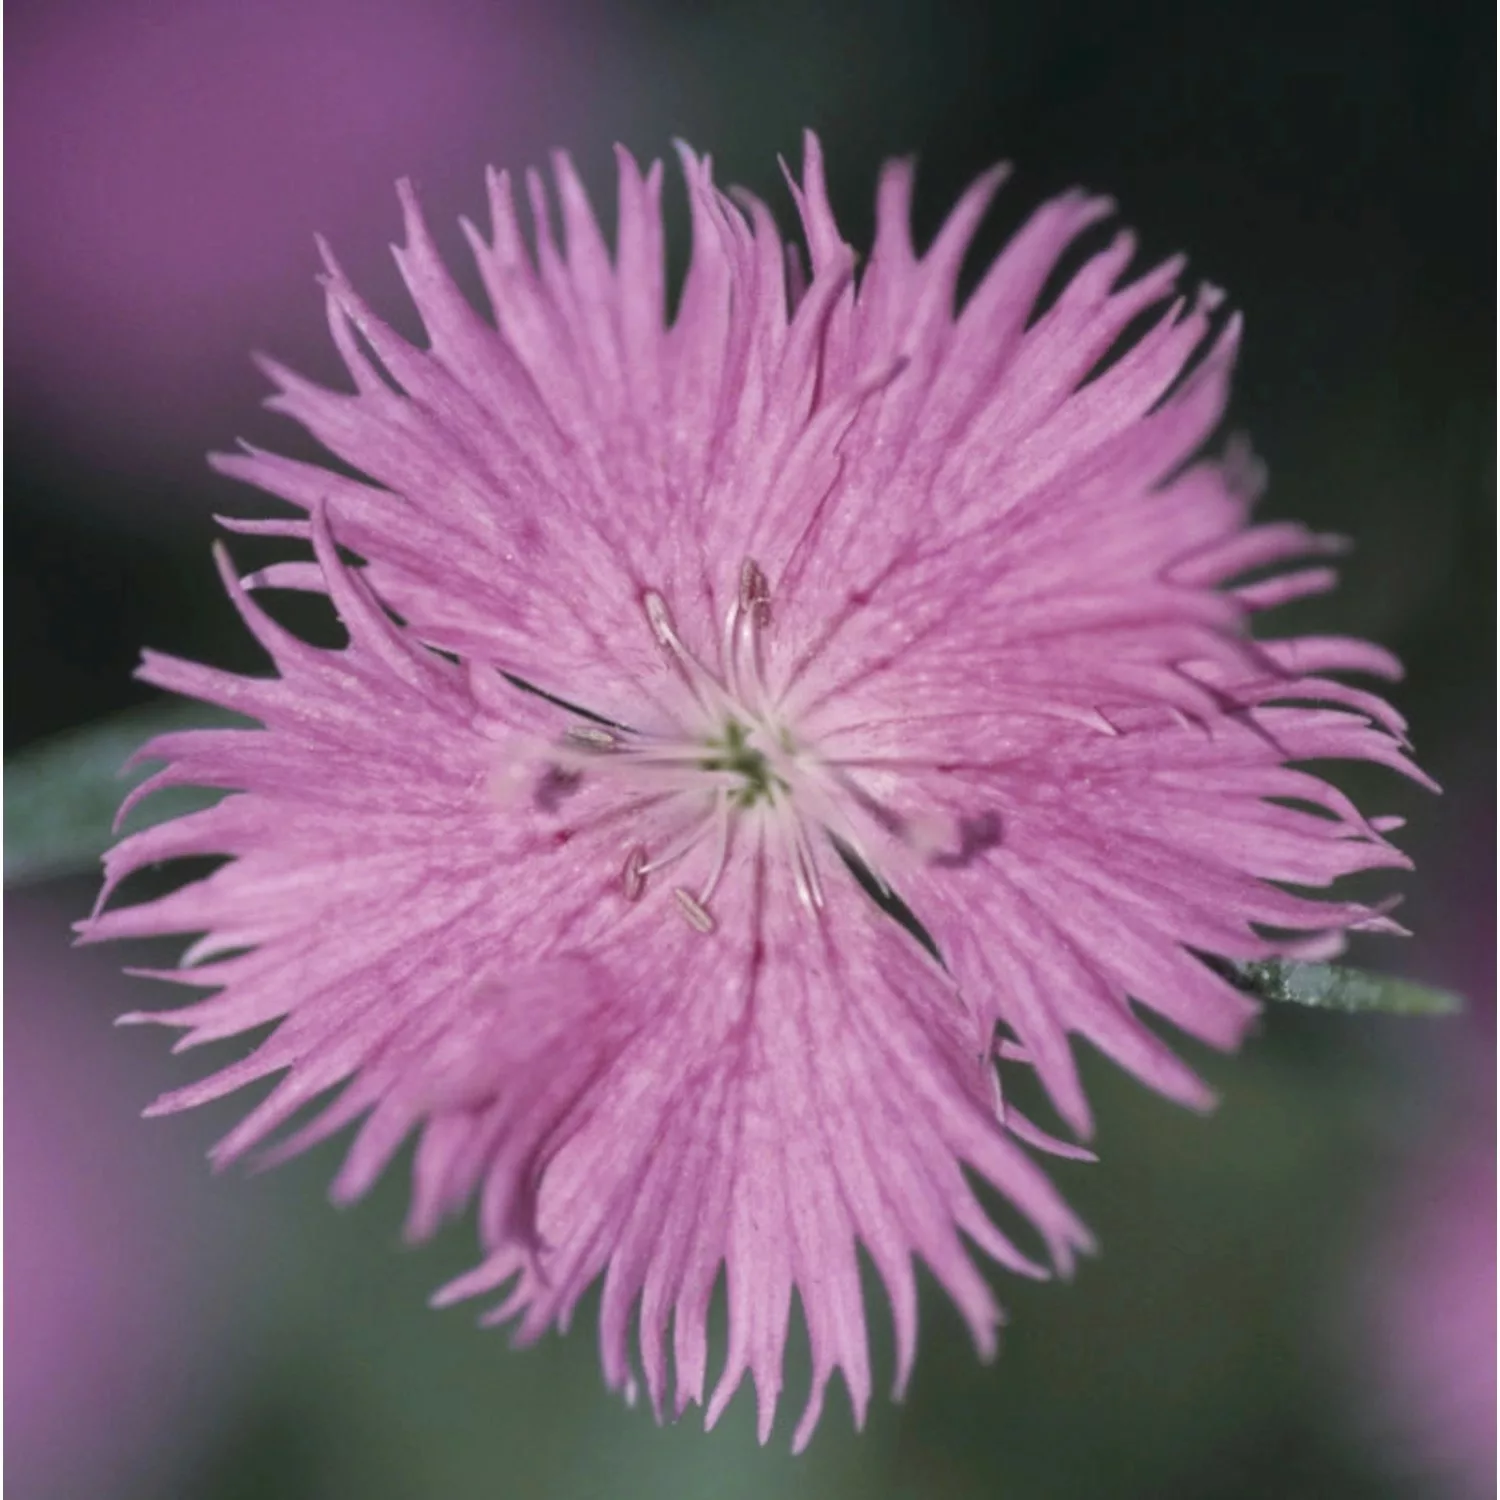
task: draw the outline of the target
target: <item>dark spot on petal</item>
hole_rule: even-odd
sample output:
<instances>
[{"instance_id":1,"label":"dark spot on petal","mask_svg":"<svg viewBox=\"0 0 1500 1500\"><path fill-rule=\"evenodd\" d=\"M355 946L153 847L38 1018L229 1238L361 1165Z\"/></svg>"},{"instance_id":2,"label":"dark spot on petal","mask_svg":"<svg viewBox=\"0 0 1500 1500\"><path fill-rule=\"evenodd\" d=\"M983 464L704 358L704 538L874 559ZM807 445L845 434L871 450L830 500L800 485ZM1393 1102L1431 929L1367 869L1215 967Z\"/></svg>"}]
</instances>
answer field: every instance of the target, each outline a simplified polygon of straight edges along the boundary
<instances>
[{"instance_id":1,"label":"dark spot on petal","mask_svg":"<svg viewBox=\"0 0 1500 1500\"><path fill-rule=\"evenodd\" d=\"M533 796L534 805L541 811L547 813L556 813L565 799L577 790L582 781L582 773L555 765L548 765L539 778Z\"/></svg>"},{"instance_id":2,"label":"dark spot on petal","mask_svg":"<svg viewBox=\"0 0 1500 1500\"><path fill-rule=\"evenodd\" d=\"M1001 819L997 811L990 810L982 813L961 818L958 825L959 843L955 850L934 856L930 862L935 866L947 868L962 868L971 863L986 851L998 846L1001 841Z\"/></svg>"}]
</instances>

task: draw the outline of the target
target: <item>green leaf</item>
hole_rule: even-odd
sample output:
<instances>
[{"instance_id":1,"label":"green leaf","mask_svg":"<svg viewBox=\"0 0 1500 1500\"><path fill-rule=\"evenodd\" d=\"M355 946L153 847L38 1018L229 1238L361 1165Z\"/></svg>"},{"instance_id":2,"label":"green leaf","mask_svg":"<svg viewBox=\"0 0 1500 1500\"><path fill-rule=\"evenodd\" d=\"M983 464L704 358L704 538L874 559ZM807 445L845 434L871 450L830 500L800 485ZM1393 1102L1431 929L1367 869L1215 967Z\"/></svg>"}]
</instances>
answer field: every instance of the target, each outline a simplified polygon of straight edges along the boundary
<instances>
[{"instance_id":1,"label":"green leaf","mask_svg":"<svg viewBox=\"0 0 1500 1500\"><path fill-rule=\"evenodd\" d=\"M225 727L252 722L242 717L204 704L173 699L133 709L30 746L5 764L4 880L8 886L94 871L104 850L113 842L112 819L127 792L155 769L151 763L122 772L123 763L148 739L163 732L202 727ZM130 832L212 804L224 793L205 788L168 788L147 798L127 819L121 832Z\"/></svg>"},{"instance_id":2,"label":"green leaf","mask_svg":"<svg viewBox=\"0 0 1500 1500\"><path fill-rule=\"evenodd\" d=\"M1465 1006L1460 996L1409 981L1347 967L1280 960L1233 964L1231 978L1239 987L1264 1000L1353 1013L1378 1013L1408 1016L1446 1016L1460 1013Z\"/></svg>"}]
</instances>

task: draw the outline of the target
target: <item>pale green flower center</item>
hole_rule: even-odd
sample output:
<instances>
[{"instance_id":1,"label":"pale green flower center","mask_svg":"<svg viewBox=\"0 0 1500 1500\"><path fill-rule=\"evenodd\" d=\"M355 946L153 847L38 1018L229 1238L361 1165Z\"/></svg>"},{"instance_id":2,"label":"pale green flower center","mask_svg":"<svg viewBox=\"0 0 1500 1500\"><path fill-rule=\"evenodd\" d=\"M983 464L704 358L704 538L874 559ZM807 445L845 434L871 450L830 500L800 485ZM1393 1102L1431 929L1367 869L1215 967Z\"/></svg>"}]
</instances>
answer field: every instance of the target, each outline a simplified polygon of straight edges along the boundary
<instances>
[{"instance_id":1,"label":"pale green flower center","mask_svg":"<svg viewBox=\"0 0 1500 1500\"><path fill-rule=\"evenodd\" d=\"M730 793L730 799L737 808L748 809L763 800L769 803L790 792L790 783L774 769L770 757L753 742L751 729L731 716L720 735L707 743L708 754L698 763L701 770L712 772L729 772L741 776L741 784ZM793 749L789 736L782 734L782 747L789 755Z\"/></svg>"}]
</instances>

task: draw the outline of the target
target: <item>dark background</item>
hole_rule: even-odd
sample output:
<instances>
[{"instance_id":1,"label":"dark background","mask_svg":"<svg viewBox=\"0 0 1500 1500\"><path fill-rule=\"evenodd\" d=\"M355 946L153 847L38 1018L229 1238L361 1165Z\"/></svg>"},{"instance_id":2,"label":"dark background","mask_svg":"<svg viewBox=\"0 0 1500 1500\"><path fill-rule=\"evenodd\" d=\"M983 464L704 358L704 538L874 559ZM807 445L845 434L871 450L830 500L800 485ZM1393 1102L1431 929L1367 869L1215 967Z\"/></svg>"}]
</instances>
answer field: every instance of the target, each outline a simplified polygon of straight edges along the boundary
<instances>
[{"instance_id":1,"label":"dark background","mask_svg":"<svg viewBox=\"0 0 1500 1500\"><path fill-rule=\"evenodd\" d=\"M1480 4L911 4L888 0L538 7L309 0L294 36L284 6L242 0L232 33L207 26L220 5L128 0L49 6L30 0L7 8L7 753L146 697L129 675L142 644L257 671L207 558L214 512L266 514L257 496L207 472L201 455L241 435L300 452L294 429L259 410L252 345L331 377L310 235L327 228L353 275L395 317L393 177L409 171L456 256L458 213L481 214L483 163L519 166L562 144L608 206L613 139L649 159L681 134L791 219L775 156L798 157L803 124L821 132L845 233L868 245L875 169L890 154L919 154L918 228L929 232L968 178L999 157L1018 167L980 242L985 256L1043 197L1076 183L1113 194L1151 262L1179 250L1247 316L1231 429L1248 431L1272 475L1265 509L1356 538L1338 596L1291 609L1277 626L1366 633L1402 654L1410 675L1395 691L1424 764L1448 789L1440 803L1381 777L1350 778L1368 809L1406 813L1419 873L1402 881L1413 941L1363 951L1365 962L1465 989L1475 1003L1466 1021L1391 1023L1277 1013L1238 1062L1205 1062L1226 1103L1206 1124L1096 1070L1102 1164L1060 1174L1105 1246L1071 1289L1004 1286L1014 1328L998 1367L975 1363L955 1315L930 1298L915 1384L903 1409L878 1401L860 1439L835 1401L807 1459L755 1450L743 1401L708 1440L691 1423L665 1434L603 1393L586 1314L571 1337L521 1355L421 1301L468 1254L462 1230L415 1256L395 1251L399 1184L343 1217L318 1201L332 1158L324 1151L271 1179L207 1184L194 1160L234 1114L135 1126L130 1110L199 1066L164 1062L159 1036L106 1039L131 1081L97 1128L150 1140L142 1174L180 1184L179 1207L153 1216L143 1258L185 1246L199 1311L140 1314L174 1326L160 1364L217 1372L139 1419L136 1445L89 1477L95 1495L845 1494L1192 1497L1470 1494L1442 1488L1365 1341L1382 1296L1365 1285L1401 1175L1477 1111L1493 1159L1494 9ZM143 1000L102 961L67 955L62 923L91 899L77 881L11 901L13 1007L46 1003L100 1017ZM18 1438L34 1493L78 1493L46 1467L53 1443ZM1485 1057L1472 1084L1456 1058Z\"/></svg>"}]
</instances>

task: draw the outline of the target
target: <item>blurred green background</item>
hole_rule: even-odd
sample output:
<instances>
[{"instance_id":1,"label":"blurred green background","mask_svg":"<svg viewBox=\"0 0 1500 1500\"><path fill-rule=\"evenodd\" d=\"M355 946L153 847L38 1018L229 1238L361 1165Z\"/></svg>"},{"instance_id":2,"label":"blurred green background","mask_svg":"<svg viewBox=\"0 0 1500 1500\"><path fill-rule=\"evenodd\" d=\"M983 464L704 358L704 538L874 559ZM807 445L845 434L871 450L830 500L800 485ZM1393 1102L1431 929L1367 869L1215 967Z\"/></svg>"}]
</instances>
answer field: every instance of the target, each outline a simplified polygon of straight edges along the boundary
<instances>
[{"instance_id":1,"label":"blurred green background","mask_svg":"<svg viewBox=\"0 0 1500 1500\"><path fill-rule=\"evenodd\" d=\"M1493 1377L1494 923L1493 10L1474 4L911 4L890 0L636 5L320 0L221 6L145 0L8 7L8 752L145 699L128 675L142 644L259 672L207 561L214 511L260 514L258 498L206 472L201 454L241 436L305 452L289 426L262 412L246 350L265 346L331 378L310 234L329 228L350 271L404 327L385 246L399 228L391 180L414 173L444 245L458 254L457 214L481 212L483 163L521 165L562 144L608 205L612 140L651 158L682 135L790 217L775 162L810 124L823 134L835 203L855 244L869 244L874 171L887 155L919 153L918 229L927 233L972 174L1001 156L1017 162L975 264L1046 195L1076 183L1115 194L1150 260L1180 249L1246 313L1248 331L1230 427L1249 432L1272 474L1266 509L1357 538L1339 594L1287 610L1277 628L1364 632L1401 652L1410 676L1394 695L1446 797L1435 801L1377 774L1351 780L1367 810L1408 815L1407 942L1371 944L1359 960L1464 991L1473 1005L1461 1022L1402 1022L1277 1011L1238 1059L1201 1058L1223 1105L1200 1121L1093 1065L1101 1163L1053 1168L1104 1247L1070 1286L1003 1283L1011 1325L998 1363L977 1363L956 1314L931 1294L908 1401L877 1401L861 1436L835 1398L807 1456L789 1458L790 1414L759 1450L745 1392L709 1437L692 1418L663 1431L604 1392L588 1303L570 1334L523 1353L424 1298L472 1256L467 1227L415 1252L399 1247L402 1171L351 1212L322 1201L336 1147L264 1177L211 1179L201 1157L243 1105L142 1125L138 1108L212 1060L167 1058L162 1034L108 1031L111 1015L147 1003L147 984L118 976L119 955L69 952L66 927L94 894L79 878L34 888L7 901L7 1475L17 1496L216 1500L505 1496L1326 1497L1493 1494L1493 1482L1434 1451L1418 1408L1473 1393L1474 1370L1423 1365L1420 1395L1403 1386L1386 1244L1425 1211L1407 1189L1470 1136L1485 1143L1490 1185L1462 1203L1488 1225L1489 1285L1472 1291ZM871 1292L878 1370L891 1370L888 1316ZM791 1344L791 1408L807 1369L801 1332ZM1429 1298L1452 1303L1466 1284L1434 1277Z\"/></svg>"}]
</instances>

